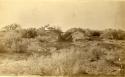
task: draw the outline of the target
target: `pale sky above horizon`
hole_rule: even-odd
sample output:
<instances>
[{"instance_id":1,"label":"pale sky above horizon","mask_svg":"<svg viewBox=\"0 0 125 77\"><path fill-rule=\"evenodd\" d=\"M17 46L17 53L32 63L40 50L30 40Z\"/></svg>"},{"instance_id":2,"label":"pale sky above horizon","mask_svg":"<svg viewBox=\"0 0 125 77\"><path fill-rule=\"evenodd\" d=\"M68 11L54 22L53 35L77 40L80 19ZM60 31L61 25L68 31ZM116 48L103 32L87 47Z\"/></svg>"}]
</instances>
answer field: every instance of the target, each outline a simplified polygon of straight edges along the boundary
<instances>
[{"instance_id":1,"label":"pale sky above horizon","mask_svg":"<svg viewBox=\"0 0 125 77\"><path fill-rule=\"evenodd\" d=\"M0 27L3 27L3 25L15 23L19 24L23 27L28 27L32 26L36 27L45 25L47 24L59 26L64 30L65 30L72 27L78 27L96 29L114 28L118 28L121 29L125 28L125 14L124 16L125 10L125 2L123 1L101 1L83 0L0 0Z\"/></svg>"}]
</instances>

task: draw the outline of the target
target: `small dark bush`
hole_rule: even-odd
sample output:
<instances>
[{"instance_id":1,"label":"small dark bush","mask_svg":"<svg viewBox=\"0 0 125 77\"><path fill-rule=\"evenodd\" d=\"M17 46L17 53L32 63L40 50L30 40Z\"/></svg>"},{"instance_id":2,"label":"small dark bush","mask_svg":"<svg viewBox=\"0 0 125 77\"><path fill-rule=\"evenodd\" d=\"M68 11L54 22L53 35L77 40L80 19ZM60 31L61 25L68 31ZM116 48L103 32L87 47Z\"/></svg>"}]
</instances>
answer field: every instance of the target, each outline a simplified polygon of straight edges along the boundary
<instances>
[{"instance_id":1,"label":"small dark bush","mask_svg":"<svg viewBox=\"0 0 125 77\"><path fill-rule=\"evenodd\" d=\"M88 35L90 41L91 40L101 40L101 37L100 37L102 33L103 32L99 31L91 30L89 37Z\"/></svg>"},{"instance_id":2,"label":"small dark bush","mask_svg":"<svg viewBox=\"0 0 125 77\"><path fill-rule=\"evenodd\" d=\"M100 37L101 33L102 32L97 31L93 31L92 36L99 37Z\"/></svg>"},{"instance_id":3,"label":"small dark bush","mask_svg":"<svg viewBox=\"0 0 125 77\"><path fill-rule=\"evenodd\" d=\"M28 29L24 29L22 32L22 37L25 38L35 38L37 36L37 32L35 28L30 28Z\"/></svg>"}]
</instances>

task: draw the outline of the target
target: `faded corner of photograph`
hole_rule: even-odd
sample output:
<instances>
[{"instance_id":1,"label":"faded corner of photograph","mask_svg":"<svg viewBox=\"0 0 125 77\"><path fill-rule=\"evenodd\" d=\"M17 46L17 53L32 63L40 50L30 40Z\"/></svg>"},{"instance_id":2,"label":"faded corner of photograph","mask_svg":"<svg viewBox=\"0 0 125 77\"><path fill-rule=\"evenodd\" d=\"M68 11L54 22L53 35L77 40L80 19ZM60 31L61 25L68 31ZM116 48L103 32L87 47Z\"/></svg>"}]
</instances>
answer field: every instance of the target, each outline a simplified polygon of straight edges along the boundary
<instances>
[{"instance_id":1,"label":"faded corner of photograph","mask_svg":"<svg viewBox=\"0 0 125 77\"><path fill-rule=\"evenodd\" d=\"M125 1L121 0L63 0L0 0L0 76L13 77L13 76L18 77L16 76L23 77L42 77L40 76L47 77L81 77L79 76L86 77L125 77Z\"/></svg>"}]
</instances>

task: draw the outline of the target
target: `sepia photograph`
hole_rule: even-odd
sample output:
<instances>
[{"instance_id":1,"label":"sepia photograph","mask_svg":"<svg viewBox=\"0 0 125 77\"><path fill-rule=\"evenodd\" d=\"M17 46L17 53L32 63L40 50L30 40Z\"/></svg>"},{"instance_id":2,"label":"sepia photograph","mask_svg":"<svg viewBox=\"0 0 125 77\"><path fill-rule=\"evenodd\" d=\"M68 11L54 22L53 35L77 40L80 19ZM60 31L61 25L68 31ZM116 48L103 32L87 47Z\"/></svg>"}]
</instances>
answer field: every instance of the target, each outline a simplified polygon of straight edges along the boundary
<instances>
[{"instance_id":1,"label":"sepia photograph","mask_svg":"<svg viewBox=\"0 0 125 77\"><path fill-rule=\"evenodd\" d=\"M125 0L0 0L0 76L15 77L19 76L24 77L82 77L125 77Z\"/></svg>"}]
</instances>

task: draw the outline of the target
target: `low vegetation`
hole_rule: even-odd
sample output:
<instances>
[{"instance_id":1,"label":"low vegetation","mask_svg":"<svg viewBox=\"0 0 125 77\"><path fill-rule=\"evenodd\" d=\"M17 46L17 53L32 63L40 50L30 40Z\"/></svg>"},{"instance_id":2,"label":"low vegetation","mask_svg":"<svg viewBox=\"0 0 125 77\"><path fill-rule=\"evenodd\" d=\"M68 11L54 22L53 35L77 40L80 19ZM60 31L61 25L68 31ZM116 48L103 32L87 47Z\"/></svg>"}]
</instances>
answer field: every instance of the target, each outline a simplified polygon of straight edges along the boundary
<instances>
[{"instance_id":1,"label":"low vegetation","mask_svg":"<svg viewBox=\"0 0 125 77\"><path fill-rule=\"evenodd\" d=\"M0 34L0 75L35 75L46 76L44 75L51 76L58 76L77 75L75 76L82 75L125 75L125 31L119 30L109 29L101 31L78 28L73 28L64 32L59 28L52 27L48 25L40 27L41 28L31 28L25 29L21 28L18 24L12 24L3 28Z\"/></svg>"}]
</instances>

